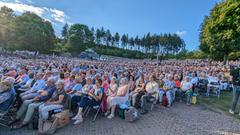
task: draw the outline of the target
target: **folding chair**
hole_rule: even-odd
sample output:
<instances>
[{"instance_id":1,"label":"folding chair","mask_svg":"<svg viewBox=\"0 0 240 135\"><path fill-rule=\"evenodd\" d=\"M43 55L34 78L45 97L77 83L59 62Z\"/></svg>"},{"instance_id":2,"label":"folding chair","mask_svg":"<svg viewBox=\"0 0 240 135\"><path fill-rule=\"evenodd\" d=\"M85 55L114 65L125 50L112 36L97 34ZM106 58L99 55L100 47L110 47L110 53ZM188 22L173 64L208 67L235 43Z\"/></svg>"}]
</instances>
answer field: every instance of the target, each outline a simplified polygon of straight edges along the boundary
<instances>
[{"instance_id":1,"label":"folding chair","mask_svg":"<svg viewBox=\"0 0 240 135\"><path fill-rule=\"evenodd\" d=\"M0 112L0 125L6 127L6 128L10 128L8 124L9 120L12 121L13 119L13 112L11 112L12 107L13 108L16 98L14 97L15 98L11 99L11 103L7 110L3 112Z\"/></svg>"},{"instance_id":2,"label":"folding chair","mask_svg":"<svg viewBox=\"0 0 240 135\"><path fill-rule=\"evenodd\" d=\"M84 111L83 116L87 117L90 111L94 109L95 111L96 109L96 112L92 121L94 122L96 119L98 115L101 110L101 106L104 104L104 100L103 100L106 96L106 94L104 94L101 100L101 101L100 105L92 106L94 107L87 106Z\"/></svg>"}]
</instances>

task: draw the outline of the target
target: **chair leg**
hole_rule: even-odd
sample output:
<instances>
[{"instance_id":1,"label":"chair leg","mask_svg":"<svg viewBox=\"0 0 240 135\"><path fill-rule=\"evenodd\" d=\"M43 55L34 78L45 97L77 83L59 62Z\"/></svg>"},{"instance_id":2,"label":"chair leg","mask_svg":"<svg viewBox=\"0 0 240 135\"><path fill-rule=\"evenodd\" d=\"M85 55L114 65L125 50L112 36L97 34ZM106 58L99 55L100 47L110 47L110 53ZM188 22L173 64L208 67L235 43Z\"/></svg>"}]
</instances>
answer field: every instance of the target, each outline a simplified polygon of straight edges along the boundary
<instances>
[{"instance_id":1,"label":"chair leg","mask_svg":"<svg viewBox=\"0 0 240 135\"><path fill-rule=\"evenodd\" d=\"M87 113L86 112L86 117L87 117L91 109L91 107L89 107Z\"/></svg>"},{"instance_id":2,"label":"chair leg","mask_svg":"<svg viewBox=\"0 0 240 135\"><path fill-rule=\"evenodd\" d=\"M95 121L101 108L99 107L94 117L93 122Z\"/></svg>"},{"instance_id":3,"label":"chair leg","mask_svg":"<svg viewBox=\"0 0 240 135\"><path fill-rule=\"evenodd\" d=\"M8 125L1 123L0 122L0 126L6 127L6 128L10 129L10 127Z\"/></svg>"},{"instance_id":4,"label":"chair leg","mask_svg":"<svg viewBox=\"0 0 240 135\"><path fill-rule=\"evenodd\" d=\"M89 108L89 106L87 106L84 111L83 114L83 116L85 116Z\"/></svg>"}]
</instances>

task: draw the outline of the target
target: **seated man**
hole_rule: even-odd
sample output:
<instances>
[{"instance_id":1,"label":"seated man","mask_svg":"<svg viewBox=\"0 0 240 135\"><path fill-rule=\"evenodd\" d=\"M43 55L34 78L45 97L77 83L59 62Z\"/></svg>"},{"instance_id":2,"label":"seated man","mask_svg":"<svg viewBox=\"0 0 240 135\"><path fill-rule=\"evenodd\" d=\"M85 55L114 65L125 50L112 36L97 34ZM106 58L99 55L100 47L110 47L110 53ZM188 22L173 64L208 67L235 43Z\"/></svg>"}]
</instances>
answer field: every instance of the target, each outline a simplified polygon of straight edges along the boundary
<instances>
[{"instance_id":1,"label":"seated man","mask_svg":"<svg viewBox=\"0 0 240 135\"><path fill-rule=\"evenodd\" d=\"M35 81L34 74L32 73L30 74L29 75L29 79L26 83L26 84L22 86L18 89L19 90L15 92L19 93L22 93L30 89L32 89L30 88L34 85Z\"/></svg>"},{"instance_id":2,"label":"seated man","mask_svg":"<svg viewBox=\"0 0 240 135\"><path fill-rule=\"evenodd\" d=\"M28 75L26 70L25 69L21 69L19 72L17 79L16 77L15 86L14 87L17 92L18 88L19 88L24 85L26 84L26 83L29 79L29 75Z\"/></svg>"},{"instance_id":3,"label":"seated man","mask_svg":"<svg viewBox=\"0 0 240 135\"><path fill-rule=\"evenodd\" d=\"M169 75L167 80L164 82L164 87L163 85L164 91L160 91L159 96L159 101L161 104L163 100L163 96L166 92L166 94L168 101L168 106L169 108L172 104L173 100L173 95L175 95L175 92L173 90L175 86L175 84L173 80L173 76L171 75Z\"/></svg>"},{"instance_id":4,"label":"seated man","mask_svg":"<svg viewBox=\"0 0 240 135\"><path fill-rule=\"evenodd\" d=\"M45 85L45 80L43 78L43 73L38 73L36 76L36 82L35 82L30 90L26 90L26 92L20 94L20 96L23 101L26 100L34 98L35 96L39 96L38 95L37 91L43 89L44 89Z\"/></svg>"},{"instance_id":5,"label":"seated man","mask_svg":"<svg viewBox=\"0 0 240 135\"><path fill-rule=\"evenodd\" d=\"M72 96L70 97L74 96L74 94L82 89L82 83L81 85L82 81L82 77L76 77L75 80L75 84L73 88L68 92L66 93Z\"/></svg>"},{"instance_id":6,"label":"seated man","mask_svg":"<svg viewBox=\"0 0 240 135\"><path fill-rule=\"evenodd\" d=\"M206 96L209 96L211 90L216 90L216 95L220 96L218 95L220 94L219 91L220 86L219 81L219 79L216 75L212 74L214 75L210 75L208 76L208 80L207 91Z\"/></svg>"},{"instance_id":7,"label":"seated man","mask_svg":"<svg viewBox=\"0 0 240 135\"><path fill-rule=\"evenodd\" d=\"M60 109L64 108L64 106L66 102L67 98L67 94L65 93L64 86L64 81L60 80L58 82L57 80L56 86L56 90L48 101L43 104L39 106L39 117L40 119L47 120L49 116L49 111L56 110L56 109Z\"/></svg>"},{"instance_id":8,"label":"seated man","mask_svg":"<svg viewBox=\"0 0 240 135\"><path fill-rule=\"evenodd\" d=\"M149 79L149 81L146 85L146 94L142 96L142 109L143 109L141 113L142 114L144 114L148 112L147 108L146 104L147 106L147 100L148 102L151 98L155 98L157 102L159 94L158 91L159 93L159 86L157 82L156 81L156 77L153 75L151 75Z\"/></svg>"},{"instance_id":9,"label":"seated man","mask_svg":"<svg viewBox=\"0 0 240 135\"><path fill-rule=\"evenodd\" d=\"M187 105L190 105L191 96L192 94L192 86L193 86L191 82L190 81L190 77L187 76L185 79L185 81L182 81L181 84L181 89L178 91L180 96L180 102L182 102L183 96L186 95L187 97Z\"/></svg>"},{"instance_id":10,"label":"seated man","mask_svg":"<svg viewBox=\"0 0 240 135\"><path fill-rule=\"evenodd\" d=\"M8 79L6 79L0 83L0 113L6 111L12 103L15 95L13 90L11 86L14 84Z\"/></svg>"},{"instance_id":11,"label":"seated man","mask_svg":"<svg viewBox=\"0 0 240 135\"><path fill-rule=\"evenodd\" d=\"M48 79L46 87L42 90L40 90L38 91L39 95L34 98L30 100L25 100L21 106L17 113L16 120L20 120L21 117L25 117L24 118L21 124L14 126L13 125L13 129L16 129L21 128L28 124L30 121L33 115L35 109L39 107L39 106L45 102L51 97L53 93L56 89L55 84L55 80L53 79Z\"/></svg>"}]
</instances>

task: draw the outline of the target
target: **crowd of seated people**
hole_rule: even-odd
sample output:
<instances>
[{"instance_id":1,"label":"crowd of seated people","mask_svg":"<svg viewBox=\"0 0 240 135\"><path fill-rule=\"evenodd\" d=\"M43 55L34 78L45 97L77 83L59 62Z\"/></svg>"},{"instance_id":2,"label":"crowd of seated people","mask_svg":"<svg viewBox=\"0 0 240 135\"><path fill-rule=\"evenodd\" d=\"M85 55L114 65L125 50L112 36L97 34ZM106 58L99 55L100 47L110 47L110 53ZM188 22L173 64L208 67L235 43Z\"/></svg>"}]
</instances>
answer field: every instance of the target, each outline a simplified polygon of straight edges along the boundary
<instances>
[{"instance_id":1,"label":"crowd of seated people","mask_svg":"<svg viewBox=\"0 0 240 135\"><path fill-rule=\"evenodd\" d=\"M207 82L205 93L208 97L212 87L218 86L219 91L227 88L231 79L229 72L229 66L224 66L222 62L196 61L164 61L160 63L148 61L123 61L119 60L105 61L89 61L72 58L55 57L50 59L23 59L15 57L7 57L1 56L0 70L1 74L0 93L0 112L5 111L15 99L14 106L17 110L16 117L12 125L12 129L18 129L27 125L31 120L35 111L38 110L40 119L48 119L50 111L64 108L67 98L71 98L70 111L74 114L72 118L74 124L80 124L83 120L83 112L86 107L100 106L103 101L107 102L103 113L109 119L114 118L117 107L122 104L126 104L139 109L142 114L149 113L146 106L149 99L154 99L154 104L163 103L163 97L167 96L168 107L172 106L177 97L181 103L186 96L186 104L191 106L191 97L193 92L197 92L197 88L200 82ZM239 65L240 63L233 61L228 64Z\"/></svg>"}]
</instances>

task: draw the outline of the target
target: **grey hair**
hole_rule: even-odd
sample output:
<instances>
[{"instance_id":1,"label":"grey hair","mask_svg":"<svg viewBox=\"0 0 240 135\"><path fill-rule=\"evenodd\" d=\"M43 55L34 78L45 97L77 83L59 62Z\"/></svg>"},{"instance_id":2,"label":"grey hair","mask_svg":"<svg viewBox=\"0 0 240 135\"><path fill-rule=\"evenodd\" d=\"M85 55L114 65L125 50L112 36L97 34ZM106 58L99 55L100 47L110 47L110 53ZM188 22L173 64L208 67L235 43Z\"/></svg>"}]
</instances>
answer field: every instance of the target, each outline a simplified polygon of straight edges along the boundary
<instances>
[{"instance_id":1,"label":"grey hair","mask_svg":"<svg viewBox=\"0 0 240 135\"><path fill-rule=\"evenodd\" d=\"M64 86L64 81L62 80L58 80L55 84L55 85L60 84Z\"/></svg>"},{"instance_id":2,"label":"grey hair","mask_svg":"<svg viewBox=\"0 0 240 135\"><path fill-rule=\"evenodd\" d=\"M121 79L120 83L123 84L128 84L128 79L125 77Z\"/></svg>"}]
</instances>

